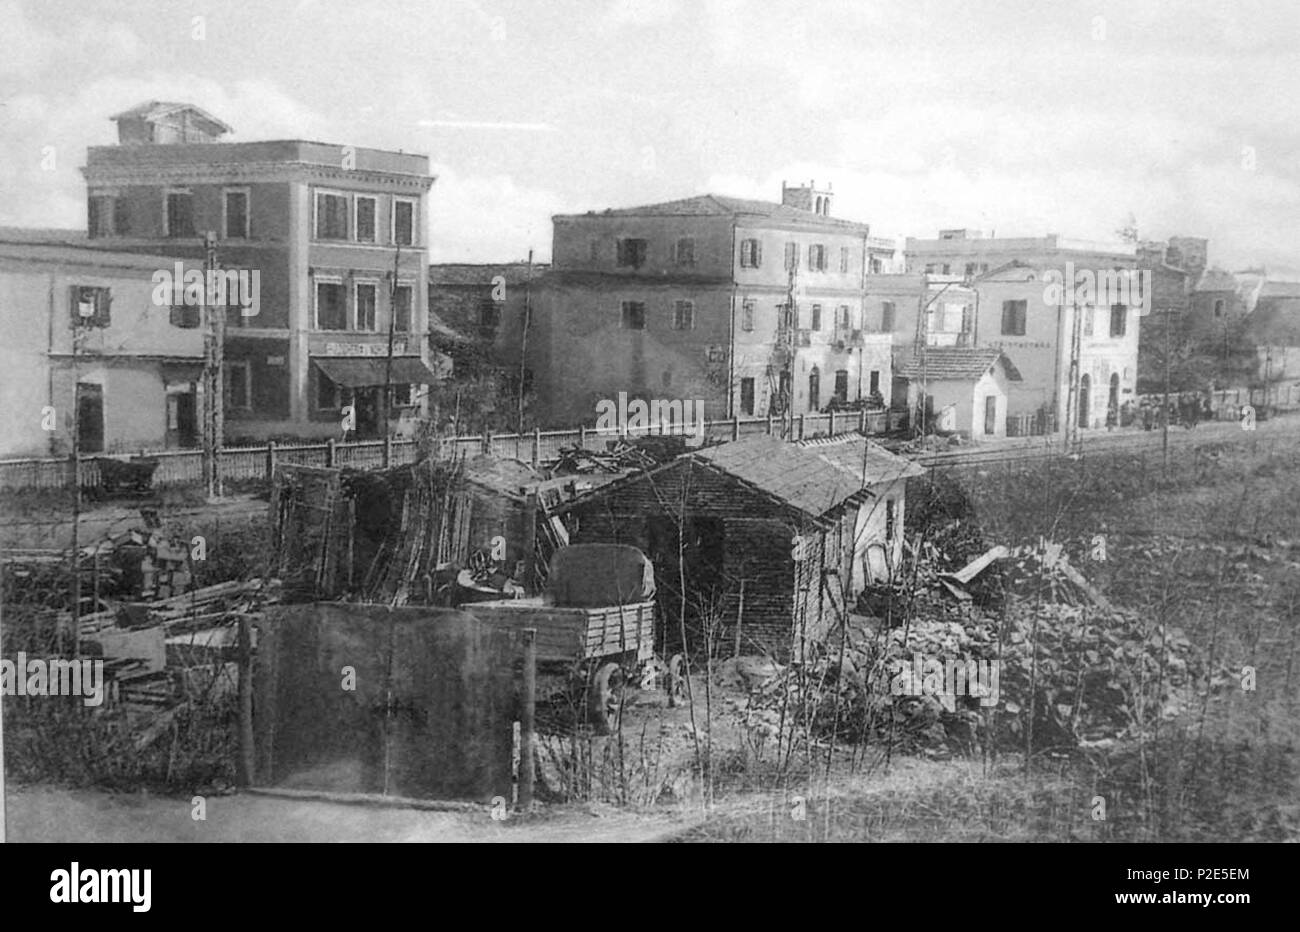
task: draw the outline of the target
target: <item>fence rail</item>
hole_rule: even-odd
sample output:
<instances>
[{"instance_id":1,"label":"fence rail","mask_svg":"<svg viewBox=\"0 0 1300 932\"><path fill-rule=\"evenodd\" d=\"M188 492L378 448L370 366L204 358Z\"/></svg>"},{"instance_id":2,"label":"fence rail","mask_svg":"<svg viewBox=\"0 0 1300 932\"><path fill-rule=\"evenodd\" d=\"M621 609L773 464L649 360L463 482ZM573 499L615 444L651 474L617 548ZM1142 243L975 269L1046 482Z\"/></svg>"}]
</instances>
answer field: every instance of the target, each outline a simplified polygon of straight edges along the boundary
<instances>
[{"instance_id":1,"label":"fence rail","mask_svg":"<svg viewBox=\"0 0 1300 932\"><path fill-rule=\"evenodd\" d=\"M331 440L315 444L275 444L222 448L218 453L218 468L224 483L236 484L268 481L277 463L368 469L410 463L417 457L417 444L415 440L395 438L344 443ZM598 451L626 436L632 438L681 432L659 424L652 428L629 428L625 433L582 427L576 429L462 436L440 440L444 451L471 455L482 452L540 465L557 460L563 448L578 447ZM875 435L898 428L905 415L895 411L848 411L799 415L785 420L778 417L741 417L704 422L703 435L709 441L724 441L765 434L797 440L856 430ZM100 485L99 458L126 461L142 456L159 462L152 479L155 487L202 485L204 479L202 450L143 451L139 454L101 454L81 457L77 470L83 489ZM0 490L59 489L70 487L71 457L0 460ZM1264 392L1242 389L1213 392L1213 405L1218 417L1236 417L1242 403L1264 403ZM1055 432L1055 418L1045 420L1029 415L1008 419L1008 435L1026 436ZM1267 404L1282 409L1300 408L1300 386L1272 392Z\"/></svg>"}]
</instances>

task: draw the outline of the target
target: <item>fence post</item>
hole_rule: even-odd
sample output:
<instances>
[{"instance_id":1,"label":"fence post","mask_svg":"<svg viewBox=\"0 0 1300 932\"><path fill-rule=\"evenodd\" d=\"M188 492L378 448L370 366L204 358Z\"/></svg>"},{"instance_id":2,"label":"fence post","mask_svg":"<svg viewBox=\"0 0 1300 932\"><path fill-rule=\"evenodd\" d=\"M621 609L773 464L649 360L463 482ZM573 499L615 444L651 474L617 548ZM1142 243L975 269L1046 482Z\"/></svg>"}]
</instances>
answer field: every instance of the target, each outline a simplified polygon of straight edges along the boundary
<instances>
[{"instance_id":1,"label":"fence post","mask_svg":"<svg viewBox=\"0 0 1300 932\"><path fill-rule=\"evenodd\" d=\"M739 438L739 415L737 414L732 417L732 440L736 442Z\"/></svg>"},{"instance_id":2,"label":"fence post","mask_svg":"<svg viewBox=\"0 0 1300 932\"><path fill-rule=\"evenodd\" d=\"M769 437L773 434L773 418L770 409L768 410L766 424L766 432Z\"/></svg>"},{"instance_id":3,"label":"fence post","mask_svg":"<svg viewBox=\"0 0 1300 932\"><path fill-rule=\"evenodd\" d=\"M393 443L393 435L391 430L388 430L385 435L383 450L383 468L388 469L391 465L392 461Z\"/></svg>"},{"instance_id":4,"label":"fence post","mask_svg":"<svg viewBox=\"0 0 1300 932\"><path fill-rule=\"evenodd\" d=\"M533 432L532 453L531 461L534 469L539 468L540 460L540 427L535 427Z\"/></svg>"},{"instance_id":5,"label":"fence post","mask_svg":"<svg viewBox=\"0 0 1300 932\"><path fill-rule=\"evenodd\" d=\"M805 414L799 414L798 440L803 440L805 435Z\"/></svg>"},{"instance_id":6,"label":"fence post","mask_svg":"<svg viewBox=\"0 0 1300 932\"><path fill-rule=\"evenodd\" d=\"M864 408L859 411L859 432L865 434L867 433L868 427L868 421L866 409Z\"/></svg>"},{"instance_id":7,"label":"fence post","mask_svg":"<svg viewBox=\"0 0 1300 932\"><path fill-rule=\"evenodd\" d=\"M336 442L332 437L327 439L326 446L326 467L331 468L335 466L336 460Z\"/></svg>"},{"instance_id":8,"label":"fence post","mask_svg":"<svg viewBox=\"0 0 1300 932\"><path fill-rule=\"evenodd\" d=\"M483 454L488 455L492 452L492 434L490 429L485 427L481 438L482 444L482 450Z\"/></svg>"},{"instance_id":9,"label":"fence post","mask_svg":"<svg viewBox=\"0 0 1300 932\"><path fill-rule=\"evenodd\" d=\"M580 424L578 430L578 447L585 450L586 440L586 431L585 424Z\"/></svg>"},{"instance_id":10,"label":"fence post","mask_svg":"<svg viewBox=\"0 0 1300 932\"><path fill-rule=\"evenodd\" d=\"M833 437L835 436L835 412L833 408L827 413L829 414L828 429L828 436Z\"/></svg>"},{"instance_id":11,"label":"fence post","mask_svg":"<svg viewBox=\"0 0 1300 932\"><path fill-rule=\"evenodd\" d=\"M268 482L273 480L276 462L276 445L274 439L267 441L266 466L266 478Z\"/></svg>"}]
</instances>

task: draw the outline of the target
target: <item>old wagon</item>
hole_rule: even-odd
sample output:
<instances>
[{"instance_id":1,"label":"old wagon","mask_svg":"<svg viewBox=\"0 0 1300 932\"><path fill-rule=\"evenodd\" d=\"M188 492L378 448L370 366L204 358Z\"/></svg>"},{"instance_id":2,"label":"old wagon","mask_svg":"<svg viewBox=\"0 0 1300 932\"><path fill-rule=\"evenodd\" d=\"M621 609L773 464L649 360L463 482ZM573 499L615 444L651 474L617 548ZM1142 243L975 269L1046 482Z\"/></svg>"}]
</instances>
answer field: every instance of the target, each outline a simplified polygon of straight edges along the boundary
<instances>
[{"instance_id":1,"label":"old wagon","mask_svg":"<svg viewBox=\"0 0 1300 932\"><path fill-rule=\"evenodd\" d=\"M648 559L636 548L624 545L590 544L562 548L551 562L546 593L539 597L476 602L463 608L477 617L518 628L534 628L539 683L552 688L547 691L569 697L597 733L609 733L617 727L625 691L630 684L664 686L671 702L681 696L686 671L680 655L663 663L655 653L655 610L653 569Z\"/></svg>"}]
</instances>

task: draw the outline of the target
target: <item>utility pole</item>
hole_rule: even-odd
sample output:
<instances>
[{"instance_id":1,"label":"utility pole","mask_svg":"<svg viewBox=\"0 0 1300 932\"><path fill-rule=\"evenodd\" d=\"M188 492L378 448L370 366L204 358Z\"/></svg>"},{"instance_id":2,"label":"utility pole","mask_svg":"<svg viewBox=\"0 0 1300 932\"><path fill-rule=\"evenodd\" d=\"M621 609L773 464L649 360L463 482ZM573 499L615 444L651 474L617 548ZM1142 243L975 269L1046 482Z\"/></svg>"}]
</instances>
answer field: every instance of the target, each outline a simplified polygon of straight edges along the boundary
<instances>
[{"instance_id":1,"label":"utility pole","mask_svg":"<svg viewBox=\"0 0 1300 932\"><path fill-rule=\"evenodd\" d=\"M79 353L84 332L82 318L79 314L72 324L72 347L73 397L71 451L72 491L73 495L71 533L71 621L74 657L80 657L80 602L79 527L82 502L82 492L80 484L79 377ZM58 649L61 654L63 646L62 632L57 635ZM0 759L0 769L4 765Z\"/></svg>"},{"instance_id":2,"label":"utility pole","mask_svg":"<svg viewBox=\"0 0 1300 932\"><path fill-rule=\"evenodd\" d=\"M531 285L534 251L530 248L528 255L527 277L525 285L525 302L522 325L518 395L517 424L517 435L522 437L524 430L524 381L526 369L526 359L527 341L531 320Z\"/></svg>"},{"instance_id":3,"label":"utility pole","mask_svg":"<svg viewBox=\"0 0 1300 932\"><path fill-rule=\"evenodd\" d=\"M1067 372L1068 383L1065 415L1066 421L1063 432L1066 453L1076 452L1080 448L1079 429L1082 402L1080 385L1081 325L1082 310L1074 300L1072 283L1069 304L1062 302L1061 313L1065 314L1067 307L1071 313L1070 322L1070 357Z\"/></svg>"},{"instance_id":4,"label":"utility pole","mask_svg":"<svg viewBox=\"0 0 1300 932\"><path fill-rule=\"evenodd\" d=\"M207 231L204 236L205 253L203 310L205 339L204 390L206 409L204 413L204 468L208 498L220 498L224 492L219 464L219 455L224 435L224 385L223 380L225 308L217 303L217 237L215 231Z\"/></svg>"},{"instance_id":5,"label":"utility pole","mask_svg":"<svg viewBox=\"0 0 1300 932\"><path fill-rule=\"evenodd\" d=\"M1170 374L1170 329L1172 308L1166 307L1164 314L1164 360L1165 378L1163 407L1161 419L1162 425L1162 466L1164 474L1167 478L1168 468L1168 438L1169 416Z\"/></svg>"},{"instance_id":6,"label":"utility pole","mask_svg":"<svg viewBox=\"0 0 1300 932\"><path fill-rule=\"evenodd\" d=\"M384 386L381 405L382 417L382 428L386 439L389 435L390 427L390 401L392 390L391 386L396 316L395 296L397 291L400 268L400 254L401 244L399 240L394 244L396 248L392 278L390 285L389 320ZM411 305L407 313L413 318L415 296L412 292Z\"/></svg>"}]
</instances>

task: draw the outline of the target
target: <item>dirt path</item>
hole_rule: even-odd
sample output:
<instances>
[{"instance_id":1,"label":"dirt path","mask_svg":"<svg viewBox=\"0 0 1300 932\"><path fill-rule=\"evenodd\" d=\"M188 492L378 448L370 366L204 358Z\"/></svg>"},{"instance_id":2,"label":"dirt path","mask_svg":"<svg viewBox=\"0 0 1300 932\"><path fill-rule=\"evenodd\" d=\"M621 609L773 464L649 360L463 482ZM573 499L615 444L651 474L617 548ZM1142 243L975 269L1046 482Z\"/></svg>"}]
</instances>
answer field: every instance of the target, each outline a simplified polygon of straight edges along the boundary
<instances>
[{"instance_id":1,"label":"dirt path","mask_svg":"<svg viewBox=\"0 0 1300 932\"><path fill-rule=\"evenodd\" d=\"M444 812L285 799L254 795L211 796L206 799L206 820L192 819L192 799L31 786L9 789L7 803L8 842L460 842L643 842L660 840L687 828L687 821L671 816L639 816L604 807L552 807L535 816L494 821L487 806L480 812Z\"/></svg>"}]
</instances>

